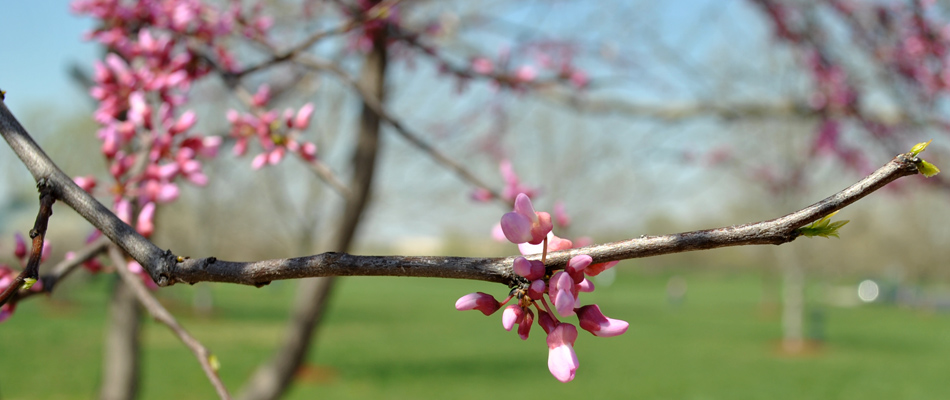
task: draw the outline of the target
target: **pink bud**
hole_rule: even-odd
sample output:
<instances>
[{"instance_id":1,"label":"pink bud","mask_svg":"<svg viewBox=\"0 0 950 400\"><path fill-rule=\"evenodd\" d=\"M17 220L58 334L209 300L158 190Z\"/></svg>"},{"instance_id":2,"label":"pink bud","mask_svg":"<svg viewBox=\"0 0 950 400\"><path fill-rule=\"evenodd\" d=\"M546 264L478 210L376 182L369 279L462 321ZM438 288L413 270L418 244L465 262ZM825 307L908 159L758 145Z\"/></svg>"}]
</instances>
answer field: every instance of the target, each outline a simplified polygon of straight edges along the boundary
<instances>
[{"instance_id":1,"label":"pink bud","mask_svg":"<svg viewBox=\"0 0 950 400\"><path fill-rule=\"evenodd\" d=\"M546 284L541 278L536 280L532 281L529 287L528 296L532 299L536 300L541 299L544 293L547 289Z\"/></svg>"},{"instance_id":2,"label":"pink bud","mask_svg":"<svg viewBox=\"0 0 950 400\"><path fill-rule=\"evenodd\" d=\"M471 62L471 67L474 72L480 74L485 75L489 74L493 71L494 67L491 61L484 57L474 57Z\"/></svg>"},{"instance_id":3,"label":"pink bud","mask_svg":"<svg viewBox=\"0 0 950 400\"><path fill-rule=\"evenodd\" d=\"M522 82L530 82L534 80L537 76L537 72L535 68L529 65L525 65L518 68L515 73L515 77Z\"/></svg>"},{"instance_id":4,"label":"pink bud","mask_svg":"<svg viewBox=\"0 0 950 400\"><path fill-rule=\"evenodd\" d=\"M510 331L514 325L523 319L524 315L524 310L518 305L508 305L503 312L502 319L503 327L506 331Z\"/></svg>"},{"instance_id":5,"label":"pink bud","mask_svg":"<svg viewBox=\"0 0 950 400\"><path fill-rule=\"evenodd\" d=\"M264 84L259 87L257 92L253 95L251 101L254 106L258 107L262 107L266 105L271 99L271 95L269 85Z\"/></svg>"},{"instance_id":6,"label":"pink bud","mask_svg":"<svg viewBox=\"0 0 950 400\"><path fill-rule=\"evenodd\" d=\"M482 292L476 292L463 296L457 300L455 306L457 310L480 310L485 316L490 315L499 309L501 305L499 303L493 296Z\"/></svg>"},{"instance_id":7,"label":"pink bud","mask_svg":"<svg viewBox=\"0 0 950 400\"><path fill-rule=\"evenodd\" d=\"M611 262L593 264L589 265L585 270L585 274L589 276L595 276L606 270L611 268L619 263L619 261L609 261Z\"/></svg>"},{"instance_id":8,"label":"pink bud","mask_svg":"<svg viewBox=\"0 0 950 400\"><path fill-rule=\"evenodd\" d=\"M565 323L561 323L548 335L547 342L549 349L549 357L548 362L549 370L555 378L562 382L568 382L574 379L575 373L579 363L573 348L577 335L576 327L570 324Z\"/></svg>"},{"instance_id":9,"label":"pink bud","mask_svg":"<svg viewBox=\"0 0 950 400\"><path fill-rule=\"evenodd\" d=\"M580 283L584 278L584 271L587 266L591 264L593 258L588 255L579 255L571 258L565 270L566 270L576 284Z\"/></svg>"},{"instance_id":10,"label":"pink bud","mask_svg":"<svg viewBox=\"0 0 950 400\"><path fill-rule=\"evenodd\" d=\"M23 236L19 232L15 232L15 248L14 255L19 259L24 259L27 254L27 250L25 240Z\"/></svg>"},{"instance_id":11,"label":"pink bud","mask_svg":"<svg viewBox=\"0 0 950 400\"><path fill-rule=\"evenodd\" d=\"M76 184L86 192L91 193L95 187L97 183L96 178L90 175L91 176L82 176L74 177L73 180Z\"/></svg>"},{"instance_id":12,"label":"pink bud","mask_svg":"<svg viewBox=\"0 0 950 400\"><path fill-rule=\"evenodd\" d=\"M267 164L268 157L268 153L261 153L253 158L251 165L253 170L258 170Z\"/></svg>"},{"instance_id":13,"label":"pink bud","mask_svg":"<svg viewBox=\"0 0 950 400\"><path fill-rule=\"evenodd\" d=\"M184 132L192 128L195 124L197 119L196 115L194 111L189 110L182 114L178 120L173 126L169 128L169 134L174 135Z\"/></svg>"},{"instance_id":14,"label":"pink bud","mask_svg":"<svg viewBox=\"0 0 950 400\"><path fill-rule=\"evenodd\" d=\"M629 326L628 322L620 320L608 318L602 313L597 305L588 305L579 308L577 312L579 321L581 327L596 336L603 337L608 337L617 336L626 332Z\"/></svg>"},{"instance_id":15,"label":"pink bud","mask_svg":"<svg viewBox=\"0 0 950 400\"><path fill-rule=\"evenodd\" d=\"M547 334L549 334L554 330L558 323L554 319L550 314L544 311L538 310L538 323Z\"/></svg>"},{"instance_id":16,"label":"pink bud","mask_svg":"<svg viewBox=\"0 0 950 400\"><path fill-rule=\"evenodd\" d=\"M138 216L137 221L136 230L145 237L150 237L154 230L154 225L153 221L156 204L154 202L150 202L143 206L141 211Z\"/></svg>"},{"instance_id":17,"label":"pink bud","mask_svg":"<svg viewBox=\"0 0 950 400\"><path fill-rule=\"evenodd\" d=\"M526 309L523 317L519 324L518 332L519 336L522 340L527 340L532 325L534 320L534 314L530 308Z\"/></svg>"},{"instance_id":18,"label":"pink bud","mask_svg":"<svg viewBox=\"0 0 950 400\"><path fill-rule=\"evenodd\" d=\"M314 143L308 142L304 142L300 148L299 153L305 160L310 161L314 161L316 158L317 147Z\"/></svg>"},{"instance_id":19,"label":"pink bud","mask_svg":"<svg viewBox=\"0 0 950 400\"><path fill-rule=\"evenodd\" d=\"M305 130L309 125L311 117L314 111L314 107L312 103L307 103L299 110L295 117L293 121L293 128L300 130Z\"/></svg>"}]
</instances>

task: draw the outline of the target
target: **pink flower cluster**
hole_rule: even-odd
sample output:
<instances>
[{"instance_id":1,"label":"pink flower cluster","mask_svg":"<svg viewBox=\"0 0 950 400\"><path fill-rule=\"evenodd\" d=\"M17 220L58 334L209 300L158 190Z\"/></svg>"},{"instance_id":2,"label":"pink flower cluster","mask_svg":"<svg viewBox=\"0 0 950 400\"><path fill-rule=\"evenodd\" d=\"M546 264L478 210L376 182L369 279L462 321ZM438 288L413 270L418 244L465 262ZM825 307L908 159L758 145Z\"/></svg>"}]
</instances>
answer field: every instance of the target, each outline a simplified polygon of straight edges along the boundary
<instances>
[{"instance_id":1,"label":"pink flower cluster","mask_svg":"<svg viewBox=\"0 0 950 400\"><path fill-rule=\"evenodd\" d=\"M314 109L313 103L306 103L298 111L288 108L281 115L275 110L264 111L271 98L269 86L265 84L261 86L252 97L251 102L255 112L247 113L241 113L233 109L228 111L227 118L231 125L230 135L236 140L233 150L236 155L241 156L246 153L249 140L256 138L263 150L252 159L252 168L259 169L267 165L276 165L282 160L287 152L295 153L308 162L316 160L317 147L314 143L300 140L300 133L308 128Z\"/></svg>"},{"instance_id":2,"label":"pink flower cluster","mask_svg":"<svg viewBox=\"0 0 950 400\"><path fill-rule=\"evenodd\" d=\"M486 315L492 314L513 299L517 302L506 307L502 316L503 328L510 331L518 324L517 332L522 339L527 339L535 319L546 333L549 350L548 367L553 376L564 383L573 380L579 362L573 347L577 337L577 329L573 324L562 322L558 319L577 315L580 327L596 336L609 337L623 334L629 326L627 322L605 317L597 305L580 306L579 293L594 291L594 285L585 277L596 275L613 266L617 262L593 264L590 255L580 255L572 257L565 269L552 273L546 267L543 261L548 251L568 249L574 245L571 241L554 236L552 219L549 213L535 211L528 196L522 193L515 198L514 211L505 214L501 220L501 229L508 240L519 245L522 254L537 254L539 245L543 260L530 260L524 257L515 258L513 270L519 281L504 302L498 302L493 296L480 292L465 295L456 302L456 310L477 310Z\"/></svg>"},{"instance_id":3,"label":"pink flower cluster","mask_svg":"<svg viewBox=\"0 0 950 400\"><path fill-rule=\"evenodd\" d=\"M208 179L203 171L201 159L215 156L222 139L215 136L202 136L191 132L198 119L192 110L183 110L192 84L212 71L207 57L213 54L223 69L234 70L234 59L221 40L240 29L249 37L262 35L270 25L266 18L255 15L249 18L244 15L240 3L232 2L228 10L221 11L198 0L77 0L72 3L73 12L94 16L101 24L87 36L105 45L108 50L103 62L95 64L94 86L89 93L100 103L93 117L101 126L98 135L115 184L109 191L115 197L115 210L126 223L134 223L141 234L149 236L152 232L156 204L174 201L179 195L177 180L181 178L199 186L207 185ZM94 177L77 178L77 183L90 191L95 185Z\"/></svg>"}]
</instances>

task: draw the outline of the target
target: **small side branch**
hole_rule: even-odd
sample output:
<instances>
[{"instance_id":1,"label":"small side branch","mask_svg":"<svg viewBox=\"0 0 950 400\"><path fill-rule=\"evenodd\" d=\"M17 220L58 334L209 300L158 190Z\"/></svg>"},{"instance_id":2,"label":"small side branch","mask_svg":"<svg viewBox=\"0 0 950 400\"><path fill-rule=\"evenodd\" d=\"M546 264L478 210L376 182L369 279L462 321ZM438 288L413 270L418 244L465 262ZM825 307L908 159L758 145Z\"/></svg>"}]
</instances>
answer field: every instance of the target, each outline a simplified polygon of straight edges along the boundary
<instances>
[{"instance_id":1,"label":"small side branch","mask_svg":"<svg viewBox=\"0 0 950 400\"><path fill-rule=\"evenodd\" d=\"M167 326L192 352L198 360L203 370L221 399L230 399L230 395L216 371L216 366L212 365L212 353L201 344L197 339L190 335L147 289L141 279L126 268L127 262L117 246L110 246L108 252L110 258L115 266L116 270L125 283L131 287L136 297L155 320Z\"/></svg>"},{"instance_id":2,"label":"small side branch","mask_svg":"<svg viewBox=\"0 0 950 400\"><path fill-rule=\"evenodd\" d=\"M0 307L14 296L24 284L28 282L26 289L34 283L35 283L39 276L39 266L42 256L42 252L49 219L52 214L52 206L55 201L55 197L52 191L52 187L46 179L40 179L37 184L40 194L39 199L40 205L33 229L30 230L29 234L32 239L32 247L29 259L26 267L4 291L0 295Z\"/></svg>"}]
</instances>

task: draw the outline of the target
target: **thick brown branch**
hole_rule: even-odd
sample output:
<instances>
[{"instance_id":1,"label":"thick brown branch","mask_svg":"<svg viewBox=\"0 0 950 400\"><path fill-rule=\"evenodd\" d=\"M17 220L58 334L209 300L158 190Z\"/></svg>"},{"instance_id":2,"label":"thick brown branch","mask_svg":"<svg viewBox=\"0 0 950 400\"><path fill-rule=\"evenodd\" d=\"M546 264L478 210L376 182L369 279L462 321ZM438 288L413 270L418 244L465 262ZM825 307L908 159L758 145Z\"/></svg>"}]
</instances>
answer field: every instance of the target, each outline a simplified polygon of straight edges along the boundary
<instances>
[{"instance_id":1,"label":"thick brown branch","mask_svg":"<svg viewBox=\"0 0 950 400\"><path fill-rule=\"evenodd\" d=\"M194 353L206 375L214 387L220 398L225 399L230 399L230 395L216 371L216 367L212 365L212 353L185 330L177 321L158 301L148 290L140 278L126 268L127 262L117 246L109 246L109 255L117 271L123 280L132 290L136 297L155 320L165 325Z\"/></svg>"}]
</instances>

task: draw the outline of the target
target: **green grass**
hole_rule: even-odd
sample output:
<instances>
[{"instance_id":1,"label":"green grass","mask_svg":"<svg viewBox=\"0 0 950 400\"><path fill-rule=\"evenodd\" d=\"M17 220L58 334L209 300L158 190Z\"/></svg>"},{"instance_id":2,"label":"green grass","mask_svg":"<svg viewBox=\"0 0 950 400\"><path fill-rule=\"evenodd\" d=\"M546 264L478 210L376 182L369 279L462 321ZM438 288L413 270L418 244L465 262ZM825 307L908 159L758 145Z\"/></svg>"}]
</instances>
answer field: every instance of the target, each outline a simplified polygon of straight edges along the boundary
<instances>
[{"instance_id":1,"label":"green grass","mask_svg":"<svg viewBox=\"0 0 950 400\"><path fill-rule=\"evenodd\" d=\"M409 278L349 278L341 280L317 346L309 355L314 371L293 387L287 398L448 399L583 397L665 399L912 399L945 397L947 367L950 363L950 316L889 307L825 308L826 342L817 352L791 358L776 351L780 329L778 316L761 312L760 301L762 286L756 275L686 274L689 290L684 305L669 306L664 292L668 276L639 274L628 270L611 286L581 298L587 302L597 302L608 315L631 322L629 333L617 338L597 338L581 331L576 347L581 364L574 382L562 385L547 373L544 336L538 327L526 343L501 328L500 315L486 317L475 311L459 312L452 307L458 296L478 290L501 295L506 289L492 284ZM103 276L47 299L33 299L21 305L14 317L0 326L0 398L95 398L100 377L105 303L112 277ZM280 340L295 284L281 281L261 289L224 285L212 286L217 309L211 317L194 316L188 305L195 288L184 286L161 290L162 298L183 324L221 359L221 376L232 392L236 392L258 363L267 359ZM146 321L142 399L209 399L215 395L190 353L161 324Z\"/></svg>"}]
</instances>

